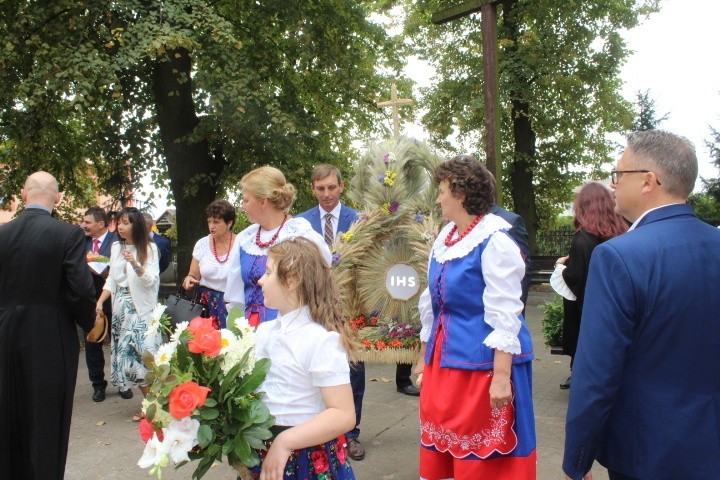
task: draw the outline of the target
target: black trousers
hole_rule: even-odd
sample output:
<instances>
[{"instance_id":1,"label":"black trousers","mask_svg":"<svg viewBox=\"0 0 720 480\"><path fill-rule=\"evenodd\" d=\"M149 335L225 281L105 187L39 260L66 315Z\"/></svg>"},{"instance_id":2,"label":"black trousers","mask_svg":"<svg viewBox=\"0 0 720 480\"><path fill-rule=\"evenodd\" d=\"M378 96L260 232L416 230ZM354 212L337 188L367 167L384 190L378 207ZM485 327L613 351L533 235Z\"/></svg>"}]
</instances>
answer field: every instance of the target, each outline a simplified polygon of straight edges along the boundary
<instances>
[{"instance_id":1,"label":"black trousers","mask_svg":"<svg viewBox=\"0 0 720 480\"><path fill-rule=\"evenodd\" d=\"M103 342L95 343L85 341L85 356L90 380L92 383L93 388L107 388L107 382L104 377L105 356L103 350Z\"/></svg>"},{"instance_id":2,"label":"black trousers","mask_svg":"<svg viewBox=\"0 0 720 480\"><path fill-rule=\"evenodd\" d=\"M396 386L399 388L404 388L413 384L411 377L412 368L412 364L397 364L396 371Z\"/></svg>"}]
</instances>

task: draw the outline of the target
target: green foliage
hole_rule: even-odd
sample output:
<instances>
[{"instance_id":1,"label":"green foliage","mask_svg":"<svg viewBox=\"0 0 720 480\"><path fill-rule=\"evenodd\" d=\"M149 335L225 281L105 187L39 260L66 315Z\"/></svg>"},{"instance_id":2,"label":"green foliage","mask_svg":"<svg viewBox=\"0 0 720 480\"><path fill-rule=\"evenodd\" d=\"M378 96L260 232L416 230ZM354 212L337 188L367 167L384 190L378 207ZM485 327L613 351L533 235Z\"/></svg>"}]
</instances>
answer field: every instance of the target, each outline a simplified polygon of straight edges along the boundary
<instances>
[{"instance_id":1,"label":"green foliage","mask_svg":"<svg viewBox=\"0 0 720 480\"><path fill-rule=\"evenodd\" d=\"M620 68L629 53L618 31L636 26L640 17L657 10L658 0L614 0L602 2L509 0L500 3L498 10L498 56L503 183L512 198L514 210L524 216L533 245L535 231L542 221L559 213L558 205L571 201L573 190L588 174L594 178L602 177L601 168L616 147L607 137L607 133L627 130L632 124L632 107L620 94ZM479 14L438 26L429 23L431 14L447 6L444 0L406 1L409 15L404 29L411 39L411 50L436 68L438 81L425 91L424 106L428 111L423 120L435 144L452 150L450 139L458 139L465 151L484 150L476 141L482 133L484 112L482 66L483 53Z\"/></svg>"},{"instance_id":2,"label":"green foliage","mask_svg":"<svg viewBox=\"0 0 720 480\"><path fill-rule=\"evenodd\" d=\"M717 130L711 127L712 140L706 141L706 146L711 154L712 161L716 168L720 169L720 131ZM711 196L720 204L720 175L716 178L702 179L707 194Z\"/></svg>"},{"instance_id":3,"label":"green foliage","mask_svg":"<svg viewBox=\"0 0 720 480\"><path fill-rule=\"evenodd\" d=\"M633 131L655 130L662 122L669 118L669 113L666 113L659 118L657 117L655 101L650 95L650 91L648 90L643 91L639 90L636 93L636 116L633 122Z\"/></svg>"},{"instance_id":4,"label":"green foliage","mask_svg":"<svg viewBox=\"0 0 720 480\"><path fill-rule=\"evenodd\" d=\"M692 195L688 198L688 202L693 208L697 216L705 222L715 226L720 225L720 201L709 193L697 193Z\"/></svg>"},{"instance_id":5,"label":"green foliage","mask_svg":"<svg viewBox=\"0 0 720 480\"><path fill-rule=\"evenodd\" d=\"M553 300L547 301L538 307L544 312L544 316L542 320L542 326L543 336L546 345L550 347L562 345L562 332L563 316L564 310L562 297L556 296Z\"/></svg>"},{"instance_id":6,"label":"green foliage","mask_svg":"<svg viewBox=\"0 0 720 480\"><path fill-rule=\"evenodd\" d=\"M268 163L281 169L299 189L299 206L312 204L312 195L306 186L312 164L323 162L345 165L352 155L351 138L358 132L377 132L381 111L374 103L387 91L402 67L397 40L388 37L382 26L368 19L374 10L386 11L396 2L385 0L343 2L320 0L314 2L177 0L158 2L130 0L56 1L0 0L0 166L0 184L9 191L18 191L28 173L42 168L56 175L71 196L86 204L93 187L122 200L139 189L140 172L149 172L154 186L170 186L177 208L179 252L192 250L192 244L204 233L199 211L218 194L225 195L248 170Z\"/></svg>"}]
</instances>

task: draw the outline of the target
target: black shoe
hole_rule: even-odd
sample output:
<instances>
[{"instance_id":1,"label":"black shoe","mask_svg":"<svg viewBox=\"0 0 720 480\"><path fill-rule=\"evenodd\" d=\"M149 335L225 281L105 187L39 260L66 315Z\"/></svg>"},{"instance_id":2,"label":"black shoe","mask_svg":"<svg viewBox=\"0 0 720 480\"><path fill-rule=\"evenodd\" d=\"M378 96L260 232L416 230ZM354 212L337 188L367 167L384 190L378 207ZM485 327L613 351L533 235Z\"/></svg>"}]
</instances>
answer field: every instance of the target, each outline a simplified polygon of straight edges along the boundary
<instances>
[{"instance_id":1,"label":"black shoe","mask_svg":"<svg viewBox=\"0 0 720 480\"><path fill-rule=\"evenodd\" d=\"M365 450L361 443L355 438L347 438L347 453L350 458L354 460L358 461L362 460L365 456Z\"/></svg>"},{"instance_id":2,"label":"black shoe","mask_svg":"<svg viewBox=\"0 0 720 480\"><path fill-rule=\"evenodd\" d=\"M106 397L105 388L103 387L94 387L94 392L92 396L92 400L95 402L100 402L104 401Z\"/></svg>"},{"instance_id":3,"label":"black shoe","mask_svg":"<svg viewBox=\"0 0 720 480\"><path fill-rule=\"evenodd\" d=\"M133 395L132 390L128 389L129 390L120 391L120 397L124 399L129 399L133 398Z\"/></svg>"},{"instance_id":4,"label":"black shoe","mask_svg":"<svg viewBox=\"0 0 720 480\"><path fill-rule=\"evenodd\" d=\"M406 395L413 396L418 396L420 395L420 391L418 388L411 384L403 387L398 386L397 391Z\"/></svg>"},{"instance_id":5,"label":"black shoe","mask_svg":"<svg viewBox=\"0 0 720 480\"><path fill-rule=\"evenodd\" d=\"M570 389L571 376L569 376L565 382L560 384L560 389L567 390L565 389Z\"/></svg>"}]
</instances>

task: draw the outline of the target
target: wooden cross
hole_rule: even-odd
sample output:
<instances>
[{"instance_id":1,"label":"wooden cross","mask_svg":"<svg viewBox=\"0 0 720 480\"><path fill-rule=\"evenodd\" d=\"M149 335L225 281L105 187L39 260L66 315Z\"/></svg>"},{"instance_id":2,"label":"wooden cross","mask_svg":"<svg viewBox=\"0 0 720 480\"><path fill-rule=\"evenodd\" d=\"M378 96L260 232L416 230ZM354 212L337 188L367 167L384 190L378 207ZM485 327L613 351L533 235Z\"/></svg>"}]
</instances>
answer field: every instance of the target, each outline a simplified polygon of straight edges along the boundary
<instances>
[{"instance_id":1,"label":"wooden cross","mask_svg":"<svg viewBox=\"0 0 720 480\"><path fill-rule=\"evenodd\" d=\"M438 25L462 18L479 11L481 12L481 22L484 78L483 91L485 110L484 116L486 165L488 169L495 177L497 184L497 203L501 206L502 194L501 182L502 174L500 153L499 122L499 102L497 72L497 5L502 0L469 0L455 6L444 9L432 15L432 22Z\"/></svg>"},{"instance_id":2,"label":"wooden cross","mask_svg":"<svg viewBox=\"0 0 720 480\"><path fill-rule=\"evenodd\" d=\"M409 99L398 99L397 92L397 88L395 84L392 84L391 89L391 100L378 102L377 105L382 108L388 107L392 107L393 113L393 130L394 138L398 138L400 134L399 111L399 106L409 105L413 103L413 100Z\"/></svg>"}]
</instances>

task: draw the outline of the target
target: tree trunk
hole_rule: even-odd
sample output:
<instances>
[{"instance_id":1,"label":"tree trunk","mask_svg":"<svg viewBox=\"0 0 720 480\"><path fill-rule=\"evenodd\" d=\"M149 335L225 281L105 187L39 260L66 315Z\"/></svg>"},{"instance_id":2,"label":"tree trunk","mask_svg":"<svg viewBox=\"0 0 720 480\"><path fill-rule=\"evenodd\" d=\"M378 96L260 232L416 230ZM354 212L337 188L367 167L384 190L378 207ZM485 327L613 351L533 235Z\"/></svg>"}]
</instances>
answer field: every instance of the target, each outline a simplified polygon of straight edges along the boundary
<instances>
[{"instance_id":1,"label":"tree trunk","mask_svg":"<svg viewBox=\"0 0 720 480\"><path fill-rule=\"evenodd\" d=\"M530 105L523 100L523 96L520 91L511 91L512 107L511 111L513 127L514 151L512 159L512 165L507 167L510 171L511 186L510 188L514 206L514 211L523 218L527 229L529 246L531 254L536 254L536 235L539 224L536 206L535 190L533 182L534 175L532 169L536 153L535 143L536 137L530 118ZM516 52L519 33L518 19L513 9L517 6L517 0L504 0L502 4L503 20L503 33L513 42L507 49L508 55L512 55ZM530 86L531 80L518 73L519 77L515 79L516 82Z\"/></svg>"},{"instance_id":2,"label":"tree trunk","mask_svg":"<svg viewBox=\"0 0 720 480\"><path fill-rule=\"evenodd\" d=\"M155 95L157 118L172 191L176 208L176 221L178 240L176 245L178 276L179 282L188 270L194 244L201 237L207 235L206 219L204 211L207 205L215 199L217 189L216 180L224 165L223 159L217 160L211 156L207 139L202 139L192 144L188 139L199 122L193 103L191 72L192 61L186 49L167 51L169 61L158 61L153 72L153 88ZM206 175L204 181L194 187L193 179L198 175Z\"/></svg>"},{"instance_id":3,"label":"tree trunk","mask_svg":"<svg viewBox=\"0 0 720 480\"><path fill-rule=\"evenodd\" d=\"M533 181L534 176L531 166L536 153L535 148L536 137L532 127L528 111L530 107L525 103L513 99L512 106L513 132L515 145L511 178L511 194L514 204L515 212L523 218L528 234L529 247L532 254L536 253L536 235L539 223L537 214L535 193Z\"/></svg>"}]
</instances>

